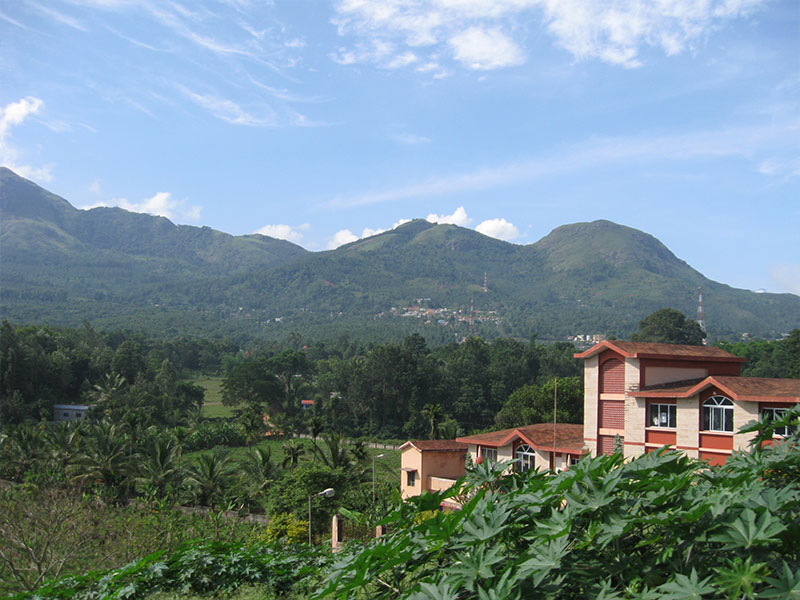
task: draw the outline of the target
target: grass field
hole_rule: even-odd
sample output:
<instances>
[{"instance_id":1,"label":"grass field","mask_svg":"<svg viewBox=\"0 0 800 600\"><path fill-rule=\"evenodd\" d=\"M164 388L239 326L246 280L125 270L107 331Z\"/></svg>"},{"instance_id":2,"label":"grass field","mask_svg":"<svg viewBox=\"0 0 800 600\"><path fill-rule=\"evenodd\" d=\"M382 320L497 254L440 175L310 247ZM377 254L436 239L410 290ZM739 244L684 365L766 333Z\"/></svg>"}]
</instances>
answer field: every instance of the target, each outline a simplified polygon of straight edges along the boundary
<instances>
[{"instance_id":1,"label":"grass field","mask_svg":"<svg viewBox=\"0 0 800 600\"><path fill-rule=\"evenodd\" d=\"M203 416L207 418L214 418L218 417L225 418L233 416L233 409L222 405L222 377L200 377L190 382L205 389L205 398L203 406Z\"/></svg>"}]
</instances>

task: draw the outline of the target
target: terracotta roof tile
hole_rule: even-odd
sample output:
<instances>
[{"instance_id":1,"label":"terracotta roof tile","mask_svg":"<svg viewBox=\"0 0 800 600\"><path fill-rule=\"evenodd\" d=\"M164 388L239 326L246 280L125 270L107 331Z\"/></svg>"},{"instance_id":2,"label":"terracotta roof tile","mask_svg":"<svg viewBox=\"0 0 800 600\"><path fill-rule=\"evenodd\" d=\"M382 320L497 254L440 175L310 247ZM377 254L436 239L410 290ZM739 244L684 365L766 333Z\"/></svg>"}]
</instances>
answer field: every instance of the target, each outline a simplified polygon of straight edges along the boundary
<instances>
[{"instance_id":1,"label":"terracotta roof tile","mask_svg":"<svg viewBox=\"0 0 800 600\"><path fill-rule=\"evenodd\" d=\"M746 362L746 359L734 355L720 348L708 346L700 346L642 342L635 342L619 340L601 342L584 352L575 354L575 358L585 358L596 354L606 349L615 350L628 358L657 357L672 357L691 360L706 360L730 362Z\"/></svg>"},{"instance_id":2,"label":"terracotta roof tile","mask_svg":"<svg viewBox=\"0 0 800 600\"><path fill-rule=\"evenodd\" d=\"M539 449L546 450L553 450L553 423L541 423L521 427L457 438L458 441L467 443L498 447L509 444L513 439L518 438ZM584 448L583 425L575 424L557 423L556 428L556 451L582 453Z\"/></svg>"},{"instance_id":3,"label":"terracotta roof tile","mask_svg":"<svg viewBox=\"0 0 800 600\"><path fill-rule=\"evenodd\" d=\"M423 452L429 451L436 452L446 452L467 451L467 445L458 441L450 440L417 440L415 441L409 441L400 446L401 451L406 448L412 446Z\"/></svg>"},{"instance_id":4,"label":"terracotta roof tile","mask_svg":"<svg viewBox=\"0 0 800 600\"><path fill-rule=\"evenodd\" d=\"M638 397L668 397L683 398L692 396L713 385L736 400L751 401L800 402L800 379L766 378L727 376L710 376L696 383L677 386L651 386L638 391L631 392L631 395Z\"/></svg>"}]
</instances>

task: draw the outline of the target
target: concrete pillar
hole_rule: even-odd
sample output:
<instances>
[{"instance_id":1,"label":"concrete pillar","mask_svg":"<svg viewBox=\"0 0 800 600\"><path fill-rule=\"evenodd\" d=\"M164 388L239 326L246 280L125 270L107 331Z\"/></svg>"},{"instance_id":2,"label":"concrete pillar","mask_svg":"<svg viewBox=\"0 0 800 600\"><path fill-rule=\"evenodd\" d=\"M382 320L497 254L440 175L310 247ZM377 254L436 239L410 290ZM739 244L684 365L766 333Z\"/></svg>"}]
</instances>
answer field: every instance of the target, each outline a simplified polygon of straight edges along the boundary
<instances>
[{"instance_id":1,"label":"concrete pillar","mask_svg":"<svg viewBox=\"0 0 800 600\"><path fill-rule=\"evenodd\" d=\"M598 408L599 396L599 355L595 355L584 359L584 437L585 443L589 449L592 457L597 455Z\"/></svg>"}]
</instances>

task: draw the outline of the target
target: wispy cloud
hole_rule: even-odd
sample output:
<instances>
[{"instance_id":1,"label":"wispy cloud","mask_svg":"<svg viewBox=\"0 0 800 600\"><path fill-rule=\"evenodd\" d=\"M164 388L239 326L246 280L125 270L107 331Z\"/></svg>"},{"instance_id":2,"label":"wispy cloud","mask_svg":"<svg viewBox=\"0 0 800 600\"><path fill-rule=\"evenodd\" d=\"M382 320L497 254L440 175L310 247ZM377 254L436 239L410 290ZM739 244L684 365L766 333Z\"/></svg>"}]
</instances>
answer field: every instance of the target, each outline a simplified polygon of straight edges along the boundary
<instances>
[{"instance_id":1,"label":"wispy cloud","mask_svg":"<svg viewBox=\"0 0 800 600\"><path fill-rule=\"evenodd\" d=\"M256 127L274 127L280 124L273 110L267 107L260 109L267 114L255 115L245 110L234 101L212 95L199 94L181 85L175 86L190 99L215 117L232 124Z\"/></svg>"},{"instance_id":2,"label":"wispy cloud","mask_svg":"<svg viewBox=\"0 0 800 600\"><path fill-rule=\"evenodd\" d=\"M37 115L45 104L41 99L30 96L11 103L0 109L0 163L24 177L40 181L50 181L52 177L52 164L41 167L35 167L21 162L19 151L10 142L12 128L21 124L32 115Z\"/></svg>"},{"instance_id":3,"label":"wispy cloud","mask_svg":"<svg viewBox=\"0 0 800 600\"><path fill-rule=\"evenodd\" d=\"M28 2L29 5L43 14L60 23L80 31L87 32L88 28L78 19L55 10L55 9L33 2Z\"/></svg>"},{"instance_id":4,"label":"wispy cloud","mask_svg":"<svg viewBox=\"0 0 800 600\"><path fill-rule=\"evenodd\" d=\"M602 165L629 165L635 162L659 160L666 161L685 161L690 159L738 157L759 162L759 153L776 146L791 145L800 133L800 118L785 123L649 136L591 138L576 144L548 149L542 156L503 165L472 169L468 172L446 175L398 187L347 196L339 195L328 203L330 207L350 207L382 203L414 198L441 196L466 191L493 188L553 175L577 171Z\"/></svg>"},{"instance_id":5,"label":"wispy cloud","mask_svg":"<svg viewBox=\"0 0 800 600\"><path fill-rule=\"evenodd\" d=\"M772 266L770 273L772 279L781 289L800 296L800 264L779 263Z\"/></svg>"},{"instance_id":6,"label":"wispy cloud","mask_svg":"<svg viewBox=\"0 0 800 600\"><path fill-rule=\"evenodd\" d=\"M525 61L524 39L527 27L544 26L556 43L578 59L595 59L626 67L636 67L642 63L641 50L647 47L658 48L669 56L681 53L694 41L726 21L748 16L766 4L768 0L672 0L666 3L647 0L529 0L500 1L480 0L395 0L383 2L366 2L362 0L339 0L334 21L340 36L354 39L351 47L343 47L336 55L344 65L361 62L392 68L400 64L400 58L411 51L422 64L439 63L432 55L445 55L471 69L487 70L519 65ZM381 47L383 52L369 51Z\"/></svg>"}]
</instances>

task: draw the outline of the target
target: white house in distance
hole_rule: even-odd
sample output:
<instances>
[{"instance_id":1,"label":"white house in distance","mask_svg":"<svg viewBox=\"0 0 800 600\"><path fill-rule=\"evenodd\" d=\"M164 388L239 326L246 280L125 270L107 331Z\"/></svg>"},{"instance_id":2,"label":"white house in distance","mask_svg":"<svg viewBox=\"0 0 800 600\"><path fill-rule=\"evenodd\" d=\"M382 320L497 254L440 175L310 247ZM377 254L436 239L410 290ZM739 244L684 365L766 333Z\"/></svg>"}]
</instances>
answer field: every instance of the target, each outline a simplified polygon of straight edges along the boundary
<instances>
[{"instance_id":1,"label":"white house in distance","mask_svg":"<svg viewBox=\"0 0 800 600\"><path fill-rule=\"evenodd\" d=\"M58 422L83 419L90 406L86 405L61 404L53 404L53 421Z\"/></svg>"}]
</instances>

